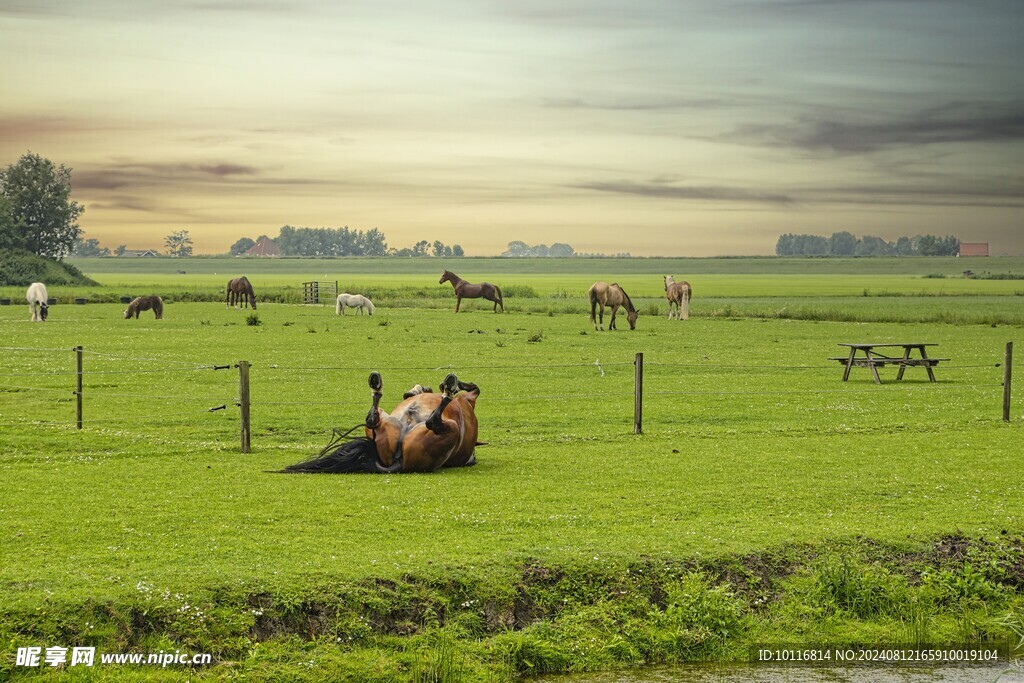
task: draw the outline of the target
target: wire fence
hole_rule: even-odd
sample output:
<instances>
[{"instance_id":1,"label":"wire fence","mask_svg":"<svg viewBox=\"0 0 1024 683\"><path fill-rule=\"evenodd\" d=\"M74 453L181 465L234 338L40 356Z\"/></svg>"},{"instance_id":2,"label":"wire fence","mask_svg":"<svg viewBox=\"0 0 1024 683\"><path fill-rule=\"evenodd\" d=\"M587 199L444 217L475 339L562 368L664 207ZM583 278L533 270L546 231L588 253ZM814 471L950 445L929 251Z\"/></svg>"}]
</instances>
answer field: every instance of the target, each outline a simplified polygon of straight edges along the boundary
<instances>
[{"instance_id":1,"label":"wire fence","mask_svg":"<svg viewBox=\"0 0 1024 683\"><path fill-rule=\"evenodd\" d=\"M643 433L645 423L654 429L676 429L682 420L678 414L678 399L686 399L690 414L716 424L765 421L779 406L772 401L821 398L817 403L793 403L794 409L809 413L823 412L846 419L859 412L912 415L933 408L919 398L924 395L972 397L963 408L977 406L978 413L961 412L964 420L997 415L1001 398L1004 420L1009 420L1012 342L1003 357L977 358L959 363L946 361L940 366L943 382L888 381L883 394L876 384L836 384L837 364L789 364L644 361L641 353L631 360L505 365L468 364L398 365L383 369L386 374L457 372L484 386L483 400L504 405L545 403L548 407L584 404L603 428L620 423L628 430L631 407L634 433ZM308 432L310 420L322 425L339 416L327 409L341 408L350 421L363 415L369 400L350 391L339 392L334 386L353 386L348 376L382 369L364 365L297 365L268 363L251 367L247 361L199 363L177 359L126 355L95 350L8 346L0 349L9 354L75 354L77 369L42 369L35 371L6 364L0 376L0 428L59 427L83 429L88 426L117 424L136 429L151 426L167 427L176 418L191 426L205 425L216 439L231 439L229 432L241 432L242 451L247 453L252 411L256 411L262 426L261 436ZM539 391L501 391L510 372ZM826 403L845 396L856 397L856 403L838 405ZM777 386L775 373L786 373L785 386ZM885 405L864 398L871 395L884 396ZM968 373L950 381L946 373ZM289 382L301 386L289 391Z\"/></svg>"}]
</instances>

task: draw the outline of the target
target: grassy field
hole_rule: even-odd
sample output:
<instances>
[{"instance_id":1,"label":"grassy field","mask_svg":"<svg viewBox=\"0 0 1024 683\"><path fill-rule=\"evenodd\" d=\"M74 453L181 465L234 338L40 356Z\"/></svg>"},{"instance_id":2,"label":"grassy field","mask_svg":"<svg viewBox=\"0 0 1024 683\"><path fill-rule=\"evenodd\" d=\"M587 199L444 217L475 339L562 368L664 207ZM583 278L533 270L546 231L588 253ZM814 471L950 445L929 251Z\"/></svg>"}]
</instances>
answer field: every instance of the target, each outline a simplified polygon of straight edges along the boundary
<instances>
[{"instance_id":1,"label":"grassy field","mask_svg":"<svg viewBox=\"0 0 1024 683\"><path fill-rule=\"evenodd\" d=\"M264 302L255 318L212 301L170 300L163 319L122 320L120 303L56 304L46 324L31 324L24 306L0 307L0 429L2 434L0 524L0 675L32 673L13 665L13 651L21 645L92 644L109 651L180 649L215 652L220 665L191 673L203 680L320 680L340 675L379 680L459 678L494 680L550 670L581 670L701 657L733 658L750 641L802 632L802 640L901 637L1012 636L1024 611L1024 502L1019 495L1022 400L1014 398L1012 422L1000 420L1004 343L1020 339L1022 298L1011 282L932 278L886 272L893 259L840 264L865 273L785 272L822 263L805 259L774 274L757 258L738 273L732 260L694 265L694 318L684 322L664 320L658 261L637 273L631 261L602 263L591 273L575 262L486 262L476 272L537 296L509 297L509 314L496 315L478 305L455 317L433 262L415 261L402 273L363 272L351 282L398 291L380 298L377 316L335 316L332 307ZM337 429L357 425L369 406L366 373L381 370L388 404L415 382L435 384L449 371L481 385L479 466L421 476L285 476L266 472L313 455ZM903 382L875 385L863 369L844 384L833 357L843 341L919 341L939 343L938 384L911 368ZM190 259L185 273L99 272L109 259L78 265L104 286L95 295L202 290L223 279L224 261ZM594 332L577 291L599 277L632 284L644 312L636 331ZM238 374L237 361L251 362L253 453L239 453ZM283 289L309 275L310 262L245 262L246 270ZM644 353L644 434L633 435L634 354ZM84 346L84 429L74 429L74 346ZM112 680L185 680L180 669L96 672ZM842 577L870 606L828 592ZM414 307L400 290L419 287L435 293ZM359 262L313 262L356 272ZM79 680L70 669L44 678Z\"/></svg>"}]
</instances>

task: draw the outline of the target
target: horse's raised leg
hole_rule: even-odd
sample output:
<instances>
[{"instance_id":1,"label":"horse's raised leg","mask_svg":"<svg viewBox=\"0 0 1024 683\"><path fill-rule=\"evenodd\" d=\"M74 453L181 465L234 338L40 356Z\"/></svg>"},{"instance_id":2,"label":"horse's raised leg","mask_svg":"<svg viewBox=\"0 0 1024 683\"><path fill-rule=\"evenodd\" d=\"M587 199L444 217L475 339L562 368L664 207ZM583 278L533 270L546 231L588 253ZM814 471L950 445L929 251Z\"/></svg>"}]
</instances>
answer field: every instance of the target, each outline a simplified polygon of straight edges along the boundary
<instances>
[{"instance_id":1,"label":"horse's raised leg","mask_svg":"<svg viewBox=\"0 0 1024 683\"><path fill-rule=\"evenodd\" d=\"M436 434L441 434L445 432L442 416L444 410L461 388L463 383L460 383L455 375L450 373L442 381L439 388L442 395L442 399L437 408L433 411L424 424L425 427Z\"/></svg>"},{"instance_id":2,"label":"horse's raised leg","mask_svg":"<svg viewBox=\"0 0 1024 683\"><path fill-rule=\"evenodd\" d=\"M372 406L366 418L366 426L370 429L376 429L380 424L379 405L382 395L383 384L381 375L375 371L370 373L368 379L368 383L372 392Z\"/></svg>"}]
</instances>

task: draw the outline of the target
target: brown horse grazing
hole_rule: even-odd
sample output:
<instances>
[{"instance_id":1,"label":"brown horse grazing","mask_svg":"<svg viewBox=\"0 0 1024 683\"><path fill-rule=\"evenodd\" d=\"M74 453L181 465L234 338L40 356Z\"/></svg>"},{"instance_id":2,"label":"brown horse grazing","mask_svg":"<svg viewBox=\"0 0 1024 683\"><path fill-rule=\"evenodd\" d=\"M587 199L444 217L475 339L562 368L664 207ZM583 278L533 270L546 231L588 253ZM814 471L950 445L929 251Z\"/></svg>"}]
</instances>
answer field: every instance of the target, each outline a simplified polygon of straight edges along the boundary
<instances>
[{"instance_id":1,"label":"brown horse grazing","mask_svg":"<svg viewBox=\"0 0 1024 683\"><path fill-rule=\"evenodd\" d=\"M494 303L493 311L497 312L498 306L501 305L501 312L504 312L503 299L501 291L499 287L490 283L471 284L449 271L445 270L439 281L439 285L449 281L453 286L457 301L455 313L459 313L462 298L483 298Z\"/></svg>"},{"instance_id":2,"label":"brown horse grazing","mask_svg":"<svg viewBox=\"0 0 1024 683\"><path fill-rule=\"evenodd\" d=\"M154 295L152 296L138 297L131 301L124 312L124 318L129 319L133 317L138 319L141 311L153 310L157 320L162 319L163 309L163 300L158 296Z\"/></svg>"},{"instance_id":3,"label":"brown horse grazing","mask_svg":"<svg viewBox=\"0 0 1024 683\"><path fill-rule=\"evenodd\" d=\"M257 306L254 290L245 276L228 281L227 288L226 307L239 307L239 302L243 305L250 305L255 310Z\"/></svg>"},{"instance_id":4,"label":"brown horse grazing","mask_svg":"<svg viewBox=\"0 0 1024 683\"><path fill-rule=\"evenodd\" d=\"M666 275L664 278L666 297L669 303L669 310L668 319L676 319L687 320L689 316L689 304L692 294L692 287L687 281L675 282L671 275Z\"/></svg>"},{"instance_id":5,"label":"brown horse grazing","mask_svg":"<svg viewBox=\"0 0 1024 683\"><path fill-rule=\"evenodd\" d=\"M455 375L449 374L443 379L438 395L418 385L406 393L405 399L389 413L379 409L383 386L380 374L374 371L368 378L372 393L372 405L365 421L365 437L356 438L332 450L337 442L332 442L314 459L286 467L280 472L291 473L388 473L431 472L444 467L474 466L478 432L475 404L480 392L476 385L459 381Z\"/></svg>"},{"instance_id":6,"label":"brown horse grazing","mask_svg":"<svg viewBox=\"0 0 1024 683\"><path fill-rule=\"evenodd\" d=\"M624 306L627 312L627 318L631 330L634 330L638 314L637 310L626 293L617 283L610 284L600 281L593 284L588 291L591 308L590 320L594 325L596 330L603 329L603 316L605 306L611 306L611 317L608 330L616 329L615 321L618 308ZM599 329L596 311L599 304L601 309L599 315L600 325Z\"/></svg>"}]
</instances>

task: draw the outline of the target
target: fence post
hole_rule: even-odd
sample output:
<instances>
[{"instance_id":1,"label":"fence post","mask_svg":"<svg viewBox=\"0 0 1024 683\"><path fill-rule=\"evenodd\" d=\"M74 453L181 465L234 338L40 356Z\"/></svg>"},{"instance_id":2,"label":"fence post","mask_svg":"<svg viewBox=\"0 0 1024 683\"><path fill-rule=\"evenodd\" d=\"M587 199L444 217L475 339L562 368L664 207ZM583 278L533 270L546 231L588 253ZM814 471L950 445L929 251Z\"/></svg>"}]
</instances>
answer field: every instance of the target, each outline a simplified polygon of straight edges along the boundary
<instances>
[{"instance_id":1,"label":"fence post","mask_svg":"<svg viewBox=\"0 0 1024 683\"><path fill-rule=\"evenodd\" d=\"M637 353L635 359L635 390L634 413L634 434L642 434L642 406L643 384L643 353Z\"/></svg>"},{"instance_id":2,"label":"fence post","mask_svg":"<svg viewBox=\"0 0 1024 683\"><path fill-rule=\"evenodd\" d=\"M1004 368L1003 393L1003 420L1009 422L1010 418L1011 387L1012 373L1012 362L1013 342L1011 341L1006 344Z\"/></svg>"},{"instance_id":3,"label":"fence post","mask_svg":"<svg viewBox=\"0 0 1024 683\"><path fill-rule=\"evenodd\" d=\"M76 373L76 426L79 431L83 428L83 347L79 345L75 347L77 372Z\"/></svg>"},{"instance_id":4,"label":"fence post","mask_svg":"<svg viewBox=\"0 0 1024 683\"><path fill-rule=\"evenodd\" d=\"M238 364L240 385L239 392L239 402L241 421L241 428L240 432L241 442L241 453L250 453L250 402L249 379L249 365L248 361L242 360Z\"/></svg>"}]
</instances>

